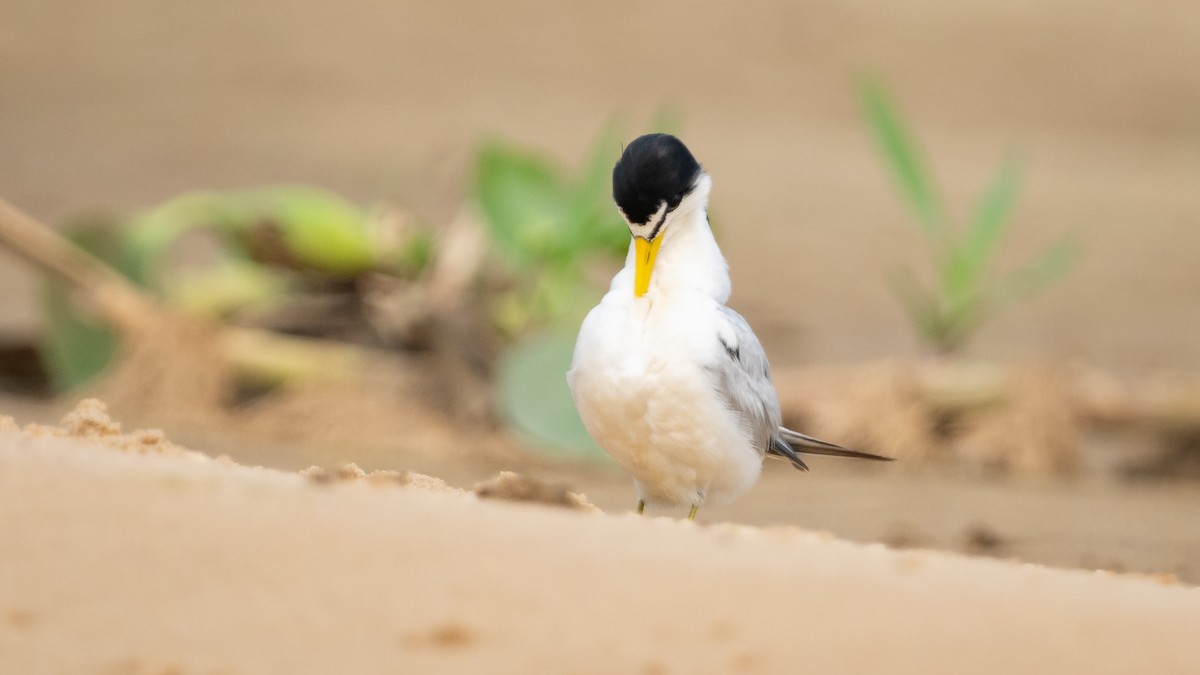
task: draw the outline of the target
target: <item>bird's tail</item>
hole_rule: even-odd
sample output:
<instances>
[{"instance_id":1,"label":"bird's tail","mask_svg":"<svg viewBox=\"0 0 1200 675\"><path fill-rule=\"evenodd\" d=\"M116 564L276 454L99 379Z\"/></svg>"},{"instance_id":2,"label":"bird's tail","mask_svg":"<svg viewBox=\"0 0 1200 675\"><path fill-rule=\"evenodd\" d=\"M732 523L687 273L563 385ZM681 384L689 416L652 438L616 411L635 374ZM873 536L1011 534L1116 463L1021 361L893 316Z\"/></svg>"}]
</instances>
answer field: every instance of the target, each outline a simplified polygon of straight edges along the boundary
<instances>
[{"instance_id":1,"label":"bird's tail","mask_svg":"<svg viewBox=\"0 0 1200 675\"><path fill-rule=\"evenodd\" d=\"M894 458L848 449L780 426L778 436L774 439L769 452L783 457L791 461L796 468L807 471L807 465L797 456L796 452L811 454L864 459L880 461L892 461Z\"/></svg>"}]
</instances>

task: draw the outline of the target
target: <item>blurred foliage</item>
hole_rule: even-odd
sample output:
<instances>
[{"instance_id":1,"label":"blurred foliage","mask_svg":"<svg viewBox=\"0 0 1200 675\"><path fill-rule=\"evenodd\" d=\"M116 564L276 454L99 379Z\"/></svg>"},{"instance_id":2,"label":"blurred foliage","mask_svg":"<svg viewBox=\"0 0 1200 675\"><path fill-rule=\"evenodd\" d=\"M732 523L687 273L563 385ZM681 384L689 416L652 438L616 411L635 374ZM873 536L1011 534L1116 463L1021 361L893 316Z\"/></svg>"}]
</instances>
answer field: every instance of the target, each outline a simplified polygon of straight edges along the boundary
<instances>
[{"instance_id":1,"label":"blurred foliage","mask_svg":"<svg viewBox=\"0 0 1200 675\"><path fill-rule=\"evenodd\" d=\"M40 350L42 360L49 374L52 388L58 391L68 390L82 384L105 368L117 350L117 335L93 315L78 308L73 300L70 286L52 278L43 285L42 296L47 329L43 334ZM121 269L122 259L121 244L110 222L91 222L74 224L66 228L66 233L72 241L119 271L129 272Z\"/></svg>"},{"instance_id":2,"label":"blurred foliage","mask_svg":"<svg viewBox=\"0 0 1200 675\"><path fill-rule=\"evenodd\" d=\"M185 194L122 222L81 222L68 225L64 231L74 241L177 310L223 317L243 308L276 304L303 279L347 280L370 271L382 271L410 277L422 271L432 253L432 235L423 229L397 233L382 212L372 213L330 193L311 188L286 186L227 192L195 192ZM67 287L50 281L44 294L48 324L42 350L56 388L74 388L101 372L115 351L116 337L110 329L73 305ZM201 261L181 261L180 242L191 235L208 237L211 249Z\"/></svg>"},{"instance_id":3,"label":"blurred foliage","mask_svg":"<svg viewBox=\"0 0 1200 675\"><path fill-rule=\"evenodd\" d=\"M583 425L566 382L565 374L570 367L574 350L574 336L561 333L542 333L515 343L502 354L496 371L496 392L501 414L508 425L538 448L555 454L598 457L604 456Z\"/></svg>"},{"instance_id":4,"label":"blurred foliage","mask_svg":"<svg viewBox=\"0 0 1200 675\"><path fill-rule=\"evenodd\" d=\"M227 261L246 261L292 271L313 273L345 280L374 269L409 271L420 268L428 257L428 235L396 245L381 218L333 194L313 188L285 186L226 192L197 192L184 194L134 218L126 227L126 252L131 258L132 279L153 289L164 264L170 262L169 252L183 236L198 229L218 235Z\"/></svg>"},{"instance_id":5,"label":"blurred foliage","mask_svg":"<svg viewBox=\"0 0 1200 675\"><path fill-rule=\"evenodd\" d=\"M485 221L491 243L506 264L513 286L496 300L493 318L502 333L514 337L532 328L563 323L580 317L579 313L595 290L586 282L586 264L595 257L623 260L631 240L624 222L609 201L611 169L620 151L619 138L610 124L593 145L579 173L570 172L534 150L491 140L480 149L474 187L476 202Z\"/></svg>"},{"instance_id":6,"label":"blurred foliage","mask_svg":"<svg viewBox=\"0 0 1200 675\"><path fill-rule=\"evenodd\" d=\"M940 353L959 352L985 321L1011 302L1037 294L1061 280L1076 263L1079 253L1078 241L1066 235L1023 266L1000 276L990 274L994 259L1009 227L1022 172L1021 163L1010 156L1002 163L987 192L979 199L972 218L960 227L952 223L930 177L923 156L897 114L897 107L877 78L863 78L858 85L862 111L874 135L882 157L915 214L933 263L932 284L924 285L908 267L892 279L892 287L925 343Z\"/></svg>"},{"instance_id":7,"label":"blurred foliage","mask_svg":"<svg viewBox=\"0 0 1200 675\"><path fill-rule=\"evenodd\" d=\"M506 345L495 368L498 407L509 425L541 447L572 454L600 454L575 411L565 378L572 357L576 327L603 292L593 271L603 268L605 280L625 260L630 240L628 228L611 201L611 171L623 147L616 124L608 124L597 136L577 169L567 169L535 149L493 139L479 146L471 188L472 200L481 214L495 267L500 267L502 282L481 285L490 325ZM435 257L435 241L427 229L407 227L398 232L386 213L369 212L337 196L311 188L277 187L242 191L187 193L119 223L80 223L66 230L77 243L177 310L229 319L246 309L269 308L288 299L309 284L339 284L369 273L416 279ZM49 325L43 349L55 382L61 388L76 387L101 371L116 352L116 336L73 304L67 288L51 283L45 294ZM669 132L676 125L670 115L659 115L653 127Z\"/></svg>"},{"instance_id":8,"label":"blurred foliage","mask_svg":"<svg viewBox=\"0 0 1200 675\"><path fill-rule=\"evenodd\" d=\"M599 298L602 291L586 274L592 261L607 261L609 267L622 264L631 241L627 225L611 201L611 173L623 147L617 125L610 123L597 135L578 170L572 172L532 149L495 141L485 143L479 152L474 189L476 203L486 223L490 240L507 267L513 285L493 301L493 319L499 331L513 342L501 357L496 379L500 406L510 426L548 448L569 453L601 455L578 416L564 376L571 363L578 324ZM651 125L655 131L673 131L678 122L670 112L660 113Z\"/></svg>"}]
</instances>

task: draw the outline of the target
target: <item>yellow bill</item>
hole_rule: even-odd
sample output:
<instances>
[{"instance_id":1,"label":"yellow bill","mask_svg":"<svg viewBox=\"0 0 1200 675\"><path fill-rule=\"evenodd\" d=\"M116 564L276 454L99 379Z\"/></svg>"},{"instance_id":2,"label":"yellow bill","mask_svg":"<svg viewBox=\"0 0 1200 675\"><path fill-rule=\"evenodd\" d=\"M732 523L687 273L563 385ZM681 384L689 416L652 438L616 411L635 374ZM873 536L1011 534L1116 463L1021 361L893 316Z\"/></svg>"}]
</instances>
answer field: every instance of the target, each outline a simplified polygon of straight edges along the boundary
<instances>
[{"instance_id":1,"label":"yellow bill","mask_svg":"<svg viewBox=\"0 0 1200 675\"><path fill-rule=\"evenodd\" d=\"M658 236L652 242L640 237L635 237L635 254L636 258L635 277L635 297L641 297L645 295L648 289L657 253L663 237Z\"/></svg>"}]
</instances>

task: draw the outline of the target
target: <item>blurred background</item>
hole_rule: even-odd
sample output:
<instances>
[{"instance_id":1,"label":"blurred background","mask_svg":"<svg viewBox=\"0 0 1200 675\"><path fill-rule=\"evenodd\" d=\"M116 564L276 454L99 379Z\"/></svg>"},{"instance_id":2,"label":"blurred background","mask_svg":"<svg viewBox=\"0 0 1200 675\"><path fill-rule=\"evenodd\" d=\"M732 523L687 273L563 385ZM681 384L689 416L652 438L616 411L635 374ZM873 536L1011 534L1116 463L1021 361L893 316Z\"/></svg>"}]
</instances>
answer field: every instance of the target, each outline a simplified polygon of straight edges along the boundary
<instances>
[{"instance_id":1,"label":"blurred background","mask_svg":"<svg viewBox=\"0 0 1200 675\"><path fill-rule=\"evenodd\" d=\"M343 1L338 3L0 0L0 196L117 268L147 304L126 312L92 296L99 286L27 264L47 249L13 228L0 254L0 411L23 422L52 421L83 396L100 396L126 425L163 427L173 440L247 462L292 469L352 461L366 469L417 468L465 485L505 468L573 486L610 511L633 506L629 482L582 438L561 381L575 328L620 264L626 235L607 198L607 174L623 142L652 129L680 134L713 177L712 216L734 280L733 306L753 324L771 358L789 421L816 435L901 457L885 469L818 459L807 476L773 464L758 489L709 518L827 529L843 537L1200 579L1200 489L1200 72L1200 4L1178 1L1139 7L1113 2L697 2L516 3Z\"/></svg>"}]
</instances>

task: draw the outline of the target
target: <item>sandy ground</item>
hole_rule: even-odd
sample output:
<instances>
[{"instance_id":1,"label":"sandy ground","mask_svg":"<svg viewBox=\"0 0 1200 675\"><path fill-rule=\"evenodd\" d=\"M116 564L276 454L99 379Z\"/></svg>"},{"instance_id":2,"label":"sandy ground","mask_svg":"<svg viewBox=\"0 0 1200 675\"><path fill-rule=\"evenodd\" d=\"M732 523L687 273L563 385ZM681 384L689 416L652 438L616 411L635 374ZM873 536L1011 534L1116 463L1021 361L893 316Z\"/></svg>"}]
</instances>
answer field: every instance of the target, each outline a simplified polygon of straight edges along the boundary
<instances>
[{"instance_id":1,"label":"sandy ground","mask_svg":"<svg viewBox=\"0 0 1200 675\"><path fill-rule=\"evenodd\" d=\"M62 440L33 441L7 436L0 448L3 545L1 659L5 672L364 672L794 672L796 667L839 672L1193 672L1198 662L1192 639L1200 619L1197 591L1144 581L855 545L797 530L764 530L728 526L698 527L673 521L561 513L547 508L484 503L462 495L360 485L321 487L295 474L224 466L200 460L136 457Z\"/></svg>"},{"instance_id":2,"label":"sandy ground","mask_svg":"<svg viewBox=\"0 0 1200 675\"><path fill-rule=\"evenodd\" d=\"M615 673L795 672L799 670L827 673L1195 672L1200 660L1193 640L1200 623L1200 591L1159 579L1052 569L1031 565L850 543L814 531L683 522L488 501L448 488L399 487L393 480L321 483L299 474L213 461L145 434L114 437L85 419L75 431L100 436L92 440L0 431L0 673L512 672Z\"/></svg>"},{"instance_id":3,"label":"sandy ground","mask_svg":"<svg viewBox=\"0 0 1200 675\"><path fill-rule=\"evenodd\" d=\"M1095 470L1072 479L1015 478L948 467L901 462L885 464L849 462L834 458L810 457L811 472L799 473L783 462L768 461L755 488L731 504L701 509L701 523L728 522L761 527L795 527L828 532L840 538L863 543L883 542L898 548L918 547L1062 567L1173 576L1188 584L1200 584L1200 533L1194 518L1200 511L1200 491L1193 480L1124 480L1111 470ZM441 477L453 485L469 487L503 470L515 470L581 492L604 511L615 514L631 511L635 498L630 478L610 461L552 460L522 451L501 436L487 441L512 450L491 454L466 442L434 433L431 451L420 452L407 445L357 440L352 443L274 436L234 431L212 425L175 425L170 438L215 455L227 455L240 464L298 471L313 465L332 466L351 461L368 470L417 471ZM72 407L66 399L50 406L0 394L0 410L25 423L56 424ZM1117 443L1106 457L1101 450L1110 443L1090 442L1090 452L1098 462L1129 462L1128 448ZM128 429L154 421L120 414ZM661 515L683 516L668 510Z\"/></svg>"}]
</instances>

